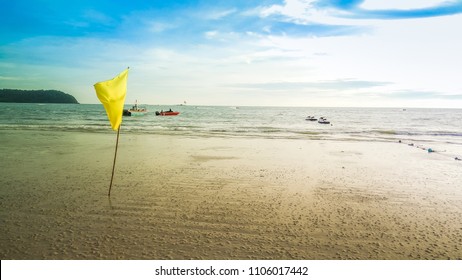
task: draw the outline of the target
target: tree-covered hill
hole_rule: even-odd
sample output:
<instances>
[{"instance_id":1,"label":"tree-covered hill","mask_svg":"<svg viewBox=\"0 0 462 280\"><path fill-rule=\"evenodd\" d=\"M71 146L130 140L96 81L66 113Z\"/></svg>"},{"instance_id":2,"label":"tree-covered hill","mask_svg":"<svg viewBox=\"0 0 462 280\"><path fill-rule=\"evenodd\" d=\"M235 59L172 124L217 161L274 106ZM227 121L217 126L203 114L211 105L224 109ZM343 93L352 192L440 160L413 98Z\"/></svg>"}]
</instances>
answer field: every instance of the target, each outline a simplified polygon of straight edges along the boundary
<instances>
[{"instance_id":1,"label":"tree-covered hill","mask_svg":"<svg viewBox=\"0 0 462 280\"><path fill-rule=\"evenodd\" d=\"M54 90L28 90L6 89L0 89L0 102L23 103L71 103L78 104L78 102L73 96L60 91Z\"/></svg>"}]
</instances>

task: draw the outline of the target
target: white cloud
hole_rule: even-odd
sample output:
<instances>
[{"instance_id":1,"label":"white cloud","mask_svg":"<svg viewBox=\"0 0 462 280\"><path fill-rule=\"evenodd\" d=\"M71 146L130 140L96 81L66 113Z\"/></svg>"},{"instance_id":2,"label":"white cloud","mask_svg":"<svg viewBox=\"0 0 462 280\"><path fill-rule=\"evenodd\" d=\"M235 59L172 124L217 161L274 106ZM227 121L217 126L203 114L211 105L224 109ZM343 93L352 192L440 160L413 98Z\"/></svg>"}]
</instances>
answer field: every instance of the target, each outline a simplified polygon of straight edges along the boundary
<instances>
[{"instance_id":1,"label":"white cloud","mask_svg":"<svg viewBox=\"0 0 462 280\"><path fill-rule=\"evenodd\" d=\"M287 17L297 22L305 22L310 16L312 12L312 6L313 0L285 0L284 5L273 5L267 8L261 9L261 17L267 17L273 15L282 15Z\"/></svg>"},{"instance_id":2,"label":"white cloud","mask_svg":"<svg viewBox=\"0 0 462 280\"><path fill-rule=\"evenodd\" d=\"M416 9L429 7L434 6L448 2L449 1L435 0L385 0L387 1L381 0L365 0L360 6L361 8L374 10L375 9Z\"/></svg>"},{"instance_id":3,"label":"white cloud","mask_svg":"<svg viewBox=\"0 0 462 280\"><path fill-rule=\"evenodd\" d=\"M160 22L152 21L154 22L151 22L147 23L147 30L148 30L154 33L160 33L170 29L172 29L176 27L175 25L170 23Z\"/></svg>"},{"instance_id":4,"label":"white cloud","mask_svg":"<svg viewBox=\"0 0 462 280\"><path fill-rule=\"evenodd\" d=\"M204 34L207 39L211 39L215 38L218 34L218 31L214 30L210 31L208 31L204 33Z\"/></svg>"},{"instance_id":5,"label":"white cloud","mask_svg":"<svg viewBox=\"0 0 462 280\"><path fill-rule=\"evenodd\" d=\"M0 80L9 81L13 81L20 80L20 78L19 77L7 76L1 76L0 74Z\"/></svg>"},{"instance_id":6,"label":"white cloud","mask_svg":"<svg viewBox=\"0 0 462 280\"><path fill-rule=\"evenodd\" d=\"M207 19L214 20L218 20L228 16L237 12L237 9L233 8L234 9L219 10L215 10L205 11L203 15L200 17Z\"/></svg>"},{"instance_id":7,"label":"white cloud","mask_svg":"<svg viewBox=\"0 0 462 280\"><path fill-rule=\"evenodd\" d=\"M261 9L260 14L261 17L267 17L275 15L283 16L287 21L299 24L305 24L314 23L327 24L350 25L367 25L372 21L366 20L362 20L360 21L343 17L349 14L347 12L332 8L324 7L320 9L314 5L316 1L314 0L285 0L283 5L274 5Z\"/></svg>"}]
</instances>

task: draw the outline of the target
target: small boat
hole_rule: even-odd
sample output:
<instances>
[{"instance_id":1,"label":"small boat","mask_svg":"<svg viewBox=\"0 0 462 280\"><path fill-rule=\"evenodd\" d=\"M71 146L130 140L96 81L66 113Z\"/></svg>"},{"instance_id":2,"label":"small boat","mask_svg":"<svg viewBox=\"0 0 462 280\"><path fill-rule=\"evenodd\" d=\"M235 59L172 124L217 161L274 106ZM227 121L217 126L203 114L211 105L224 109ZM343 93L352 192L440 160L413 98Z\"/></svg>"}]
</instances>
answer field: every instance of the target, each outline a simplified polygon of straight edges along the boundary
<instances>
[{"instance_id":1,"label":"small boat","mask_svg":"<svg viewBox=\"0 0 462 280\"><path fill-rule=\"evenodd\" d=\"M143 115L147 113L147 109L145 108L138 107L137 102L137 100L136 99L135 105L130 109L127 111L131 113L131 115Z\"/></svg>"},{"instance_id":2,"label":"small boat","mask_svg":"<svg viewBox=\"0 0 462 280\"><path fill-rule=\"evenodd\" d=\"M309 116L305 119L308 121L318 121L316 120L318 119L313 116Z\"/></svg>"},{"instance_id":3,"label":"small boat","mask_svg":"<svg viewBox=\"0 0 462 280\"><path fill-rule=\"evenodd\" d=\"M318 121L318 123L323 124L330 124L330 121L329 121L323 117L321 117Z\"/></svg>"},{"instance_id":4,"label":"small boat","mask_svg":"<svg viewBox=\"0 0 462 280\"><path fill-rule=\"evenodd\" d=\"M181 112L176 111L172 111L171 109L168 111L157 111L154 113L158 116L175 116L179 114Z\"/></svg>"},{"instance_id":5,"label":"small boat","mask_svg":"<svg viewBox=\"0 0 462 280\"><path fill-rule=\"evenodd\" d=\"M126 116L131 116L132 115L130 111L126 109L124 109L123 112L123 114L121 115Z\"/></svg>"}]
</instances>

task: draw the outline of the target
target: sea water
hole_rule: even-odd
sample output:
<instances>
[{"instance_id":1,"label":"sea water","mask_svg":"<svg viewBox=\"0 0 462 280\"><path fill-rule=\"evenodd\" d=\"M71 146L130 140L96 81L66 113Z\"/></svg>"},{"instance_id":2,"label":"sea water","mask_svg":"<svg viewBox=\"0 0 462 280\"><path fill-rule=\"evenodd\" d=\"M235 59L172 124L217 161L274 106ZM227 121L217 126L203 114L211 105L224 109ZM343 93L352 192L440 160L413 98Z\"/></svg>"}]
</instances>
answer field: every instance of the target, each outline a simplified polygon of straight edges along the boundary
<instances>
[{"instance_id":1,"label":"sea water","mask_svg":"<svg viewBox=\"0 0 462 280\"><path fill-rule=\"evenodd\" d=\"M398 142L444 153L452 157L462 157L462 109L377 108L266 107L205 106L155 105L146 105L148 113L142 116L123 117L121 133L175 135L191 137L236 137L352 141L369 141ZM9 130L32 130L71 131L95 133L113 133L109 125L105 111L101 104L26 104L0 103L0 135ZM156 116L155 111L170 110L181 112L178 116ZM306 120L306 116L325 117L331 124L325 124Z\"/></svg>"}]
</instances>

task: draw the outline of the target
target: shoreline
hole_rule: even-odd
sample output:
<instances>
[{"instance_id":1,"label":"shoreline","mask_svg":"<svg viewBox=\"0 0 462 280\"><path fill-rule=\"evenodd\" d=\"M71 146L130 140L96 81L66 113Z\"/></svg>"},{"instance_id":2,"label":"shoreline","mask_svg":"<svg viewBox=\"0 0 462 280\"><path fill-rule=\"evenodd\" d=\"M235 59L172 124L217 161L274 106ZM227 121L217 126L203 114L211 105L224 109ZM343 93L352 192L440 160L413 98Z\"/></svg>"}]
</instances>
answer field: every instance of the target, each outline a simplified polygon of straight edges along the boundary
<instances>
[{"instance_id":1,"label":"shoreline","mask_svg":"<svg viewBox=\"0 0 462 280\"><path fill-rule=\"evenodd\" d=\"M0 151L4 158L0 166L6 175L0 178L2 234L1 259L462 259L462 189L460 184L462 164L397 143L243 138L200 138L177 136L121 134L119 150L111 198L107 197L116 134L69 132L48 132L13 131L0 136Z\"/></svg>"}]
</instances>

